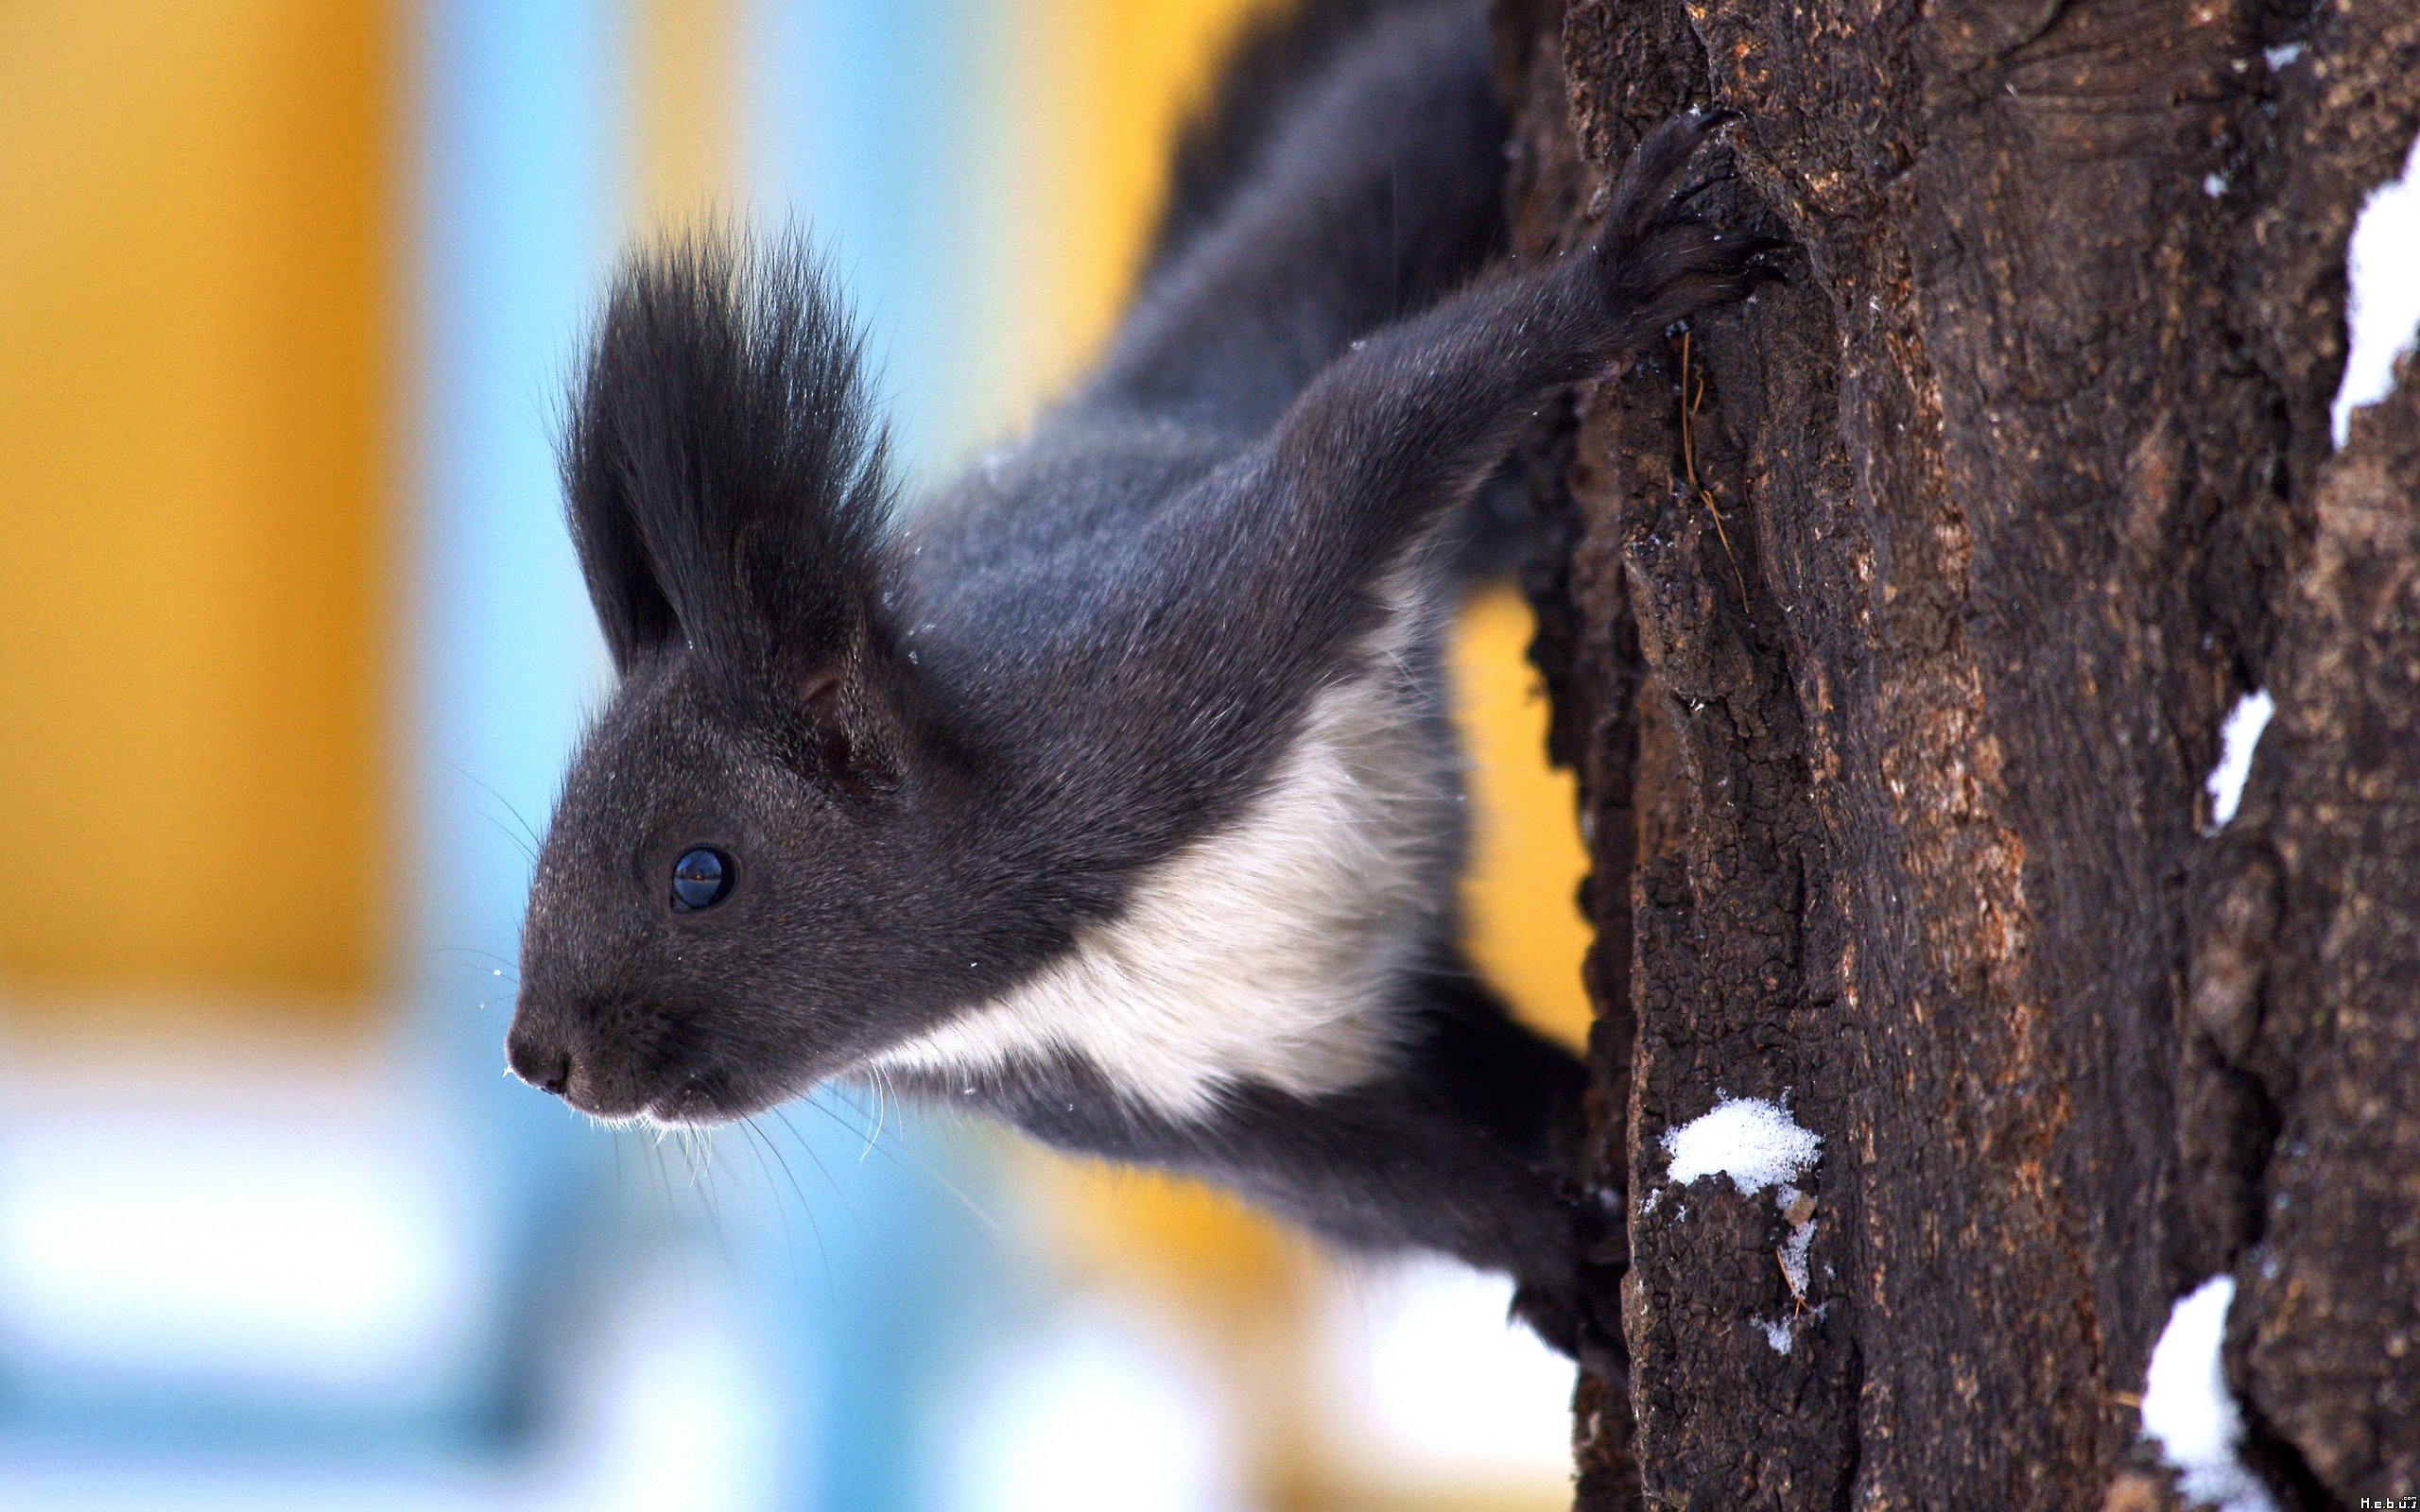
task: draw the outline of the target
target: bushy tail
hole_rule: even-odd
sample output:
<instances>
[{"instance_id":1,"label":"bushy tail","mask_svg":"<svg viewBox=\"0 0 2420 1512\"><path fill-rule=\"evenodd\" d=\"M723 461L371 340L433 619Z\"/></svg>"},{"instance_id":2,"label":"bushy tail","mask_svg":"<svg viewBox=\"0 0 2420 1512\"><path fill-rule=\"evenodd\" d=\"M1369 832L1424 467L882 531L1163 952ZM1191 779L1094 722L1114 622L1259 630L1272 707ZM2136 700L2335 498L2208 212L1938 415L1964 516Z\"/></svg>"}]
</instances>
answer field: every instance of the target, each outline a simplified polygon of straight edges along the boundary
<instances>
[{"instance_id":1,"label":"bushy tail","mask_svg":"<svg viewBox=\"0 0 2420 1512\"><path fill-rule=\"evenodd\" d=\"M1504 121L1491 81L1483 0L1312 0L1249 27L1179 144L1153 253L1089 392L1095 398L1240 433L1265 428L1322 366L1372 330L1425 307L1469 279L1501 245Z\"/></svg>"},{"instance_id":2,"label":"bushy tail","mask_svg":"<svg viewBox=\"0 0 2420 1512\"><path fill-rule=\"evenodd\" d=\"M1377 15L1421 4L1421 0L1282 0L1257 8L1231 42L1205 94L1184 117L1176 140L1166 194L1144 268L1145 279L1177 258L1203 228L1216 221L1236 188L1250 178L1255 163L1304 91L1317 82L1342 51Z\"/></svg>"}]
</instances>

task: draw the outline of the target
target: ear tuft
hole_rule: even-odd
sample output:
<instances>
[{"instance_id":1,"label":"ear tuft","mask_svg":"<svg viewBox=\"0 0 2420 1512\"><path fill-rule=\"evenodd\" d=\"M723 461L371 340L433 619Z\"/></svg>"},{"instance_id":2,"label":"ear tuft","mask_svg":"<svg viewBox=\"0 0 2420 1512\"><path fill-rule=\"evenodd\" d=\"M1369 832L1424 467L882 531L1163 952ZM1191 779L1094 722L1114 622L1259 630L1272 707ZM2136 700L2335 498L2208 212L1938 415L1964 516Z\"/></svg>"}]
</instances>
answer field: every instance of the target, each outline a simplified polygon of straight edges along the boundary
<instances>
[{"instance_id":1,"label":"ear tuft","mask_svg":"<svg viewBox=\"0 0 2420 1512\"><path fill-rule=\"evenodd\" d=\"M618 668L652 646L683 643L723 674L760 686L838 665L865 637L890 506L884 436L866 390L862 342L818 261L796 233L761 245L717 227L661 243L624 257L579 374L561 453L571 530L594 605Z\"/></svg>"}]
</instances>

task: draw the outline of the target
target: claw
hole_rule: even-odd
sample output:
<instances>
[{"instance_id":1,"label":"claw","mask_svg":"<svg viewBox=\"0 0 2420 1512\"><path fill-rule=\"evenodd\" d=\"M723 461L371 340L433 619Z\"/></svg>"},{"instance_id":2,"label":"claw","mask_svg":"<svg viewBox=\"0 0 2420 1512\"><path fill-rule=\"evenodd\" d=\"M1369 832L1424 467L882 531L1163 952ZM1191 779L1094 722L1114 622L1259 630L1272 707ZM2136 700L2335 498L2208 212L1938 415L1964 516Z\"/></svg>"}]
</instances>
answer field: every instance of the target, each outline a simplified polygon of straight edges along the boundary
<instances>
[{"instance_id":1,"label":"claw","mask_svg":"<svg viewBox=\"0 0 2420 1512\"><path fill-rule=\"evenodd\" d=\"M1711 132L1738 114L1724 108L1668 120L1641 142L1621 177L1593 250L1616 312L1626 326L1625 345L1642 343L1677 321L1741 299L1766 283L1786 282L1784 271L1769 260L1789 244L1773 234L1723 232L1707 220L1687 214L1687 200L1706 187L1704 183L1676 190L1683 172Z\"/></svg>"},{"instance_id":2,"label":"claw","mask_svg":"<svg viewBox=\"0 0 2420 1512\"><path fill-rule=\"evenodd\" d=\"M1728 162L1685 187L1669 194L1665 200L1661 221L1668 224L1685 217L1692 204L1710 191L1737 180L1737 175L1735 167Z\"/></svg>"},{"instance_id":3,"label":"claw","mask_svg":"<svg viewBox=\"0 0 2420 1512\"><path fill-rule=\"evenodd\" d=\"M1787 284L1790 281L1787 266L1770 260L1789 249L1789 243L1785 238L1764 235L1753 237L1742 254L1743 263L1742 273L1752 287L1768 282Z\"/></svg>"},{"instance_id":4,"label":"claw","mask_svg":"<svg viewBox=\"0 0 2420 1512\"><path fill-rule=\"evenodd\" d=\"M1701 148L1706 134L1728 119L1724 112L1716 111L1668 119L1647 135L1634 149L1612 197L1607 217L1608 227L1640 224L1650 208L1668 199L1672 182Z\"/></svg>"}]
</instances>

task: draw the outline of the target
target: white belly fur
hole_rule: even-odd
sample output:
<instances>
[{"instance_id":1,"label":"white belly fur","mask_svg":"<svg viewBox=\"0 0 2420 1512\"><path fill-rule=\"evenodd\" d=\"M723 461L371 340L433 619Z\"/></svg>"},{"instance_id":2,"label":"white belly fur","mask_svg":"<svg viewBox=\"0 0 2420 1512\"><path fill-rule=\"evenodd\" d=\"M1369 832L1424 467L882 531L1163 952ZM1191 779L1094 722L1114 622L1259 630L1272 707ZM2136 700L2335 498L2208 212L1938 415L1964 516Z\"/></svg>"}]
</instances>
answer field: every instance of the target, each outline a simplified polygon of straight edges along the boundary
<instances>
[{"instance_id":1,"label":"white belly fur","mask_svg":"<svg viewBox=\"0 0 2420 1512\"><path fill-rule=\"evenodd\" d=\"M1401 1033L1389 1001L1395 981L1432 932L1439 851L1458 833L1451 750L1438 748L1393 654L1413 615L1398 613L1364 672L1317 694L1302 733L1266 790L1238 820L1190 844L1140 882L1120 917L1080 934L1072 951L1005 996L881 1055L869 1067L970 1076L1051 1054L1081 1056L1129 1095L1166 1116L1195 1120L1214 1110L1222 1091L1244 1079L1308 1096L1367 1081L1388 1064Z\"/></svg>"}]
</instances>

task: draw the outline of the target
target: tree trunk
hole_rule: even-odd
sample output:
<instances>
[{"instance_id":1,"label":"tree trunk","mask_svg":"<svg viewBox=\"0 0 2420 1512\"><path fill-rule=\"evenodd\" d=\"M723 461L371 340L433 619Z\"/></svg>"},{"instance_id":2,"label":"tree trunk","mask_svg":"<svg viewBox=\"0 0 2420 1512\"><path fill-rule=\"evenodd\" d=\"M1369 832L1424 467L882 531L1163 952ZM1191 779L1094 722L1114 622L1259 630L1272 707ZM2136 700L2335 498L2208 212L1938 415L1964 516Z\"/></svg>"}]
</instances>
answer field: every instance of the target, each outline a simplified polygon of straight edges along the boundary
<instances>
[{"instance_id":1,"label":"tree trunk","mask_svg":"<svg viewBox=\"0 0 2420 1512\"><path fill-rule=\"evenodd\" d=\"M1559 758L1579 770L1591 852L1594 1140L1582 1180L1627 1216L1627 1383L1583 1382L1578 1404L1582 1507L2113 1509L2182 1504L2138 1427L2147 1360L2174 1299L2215 1274L2236 1277L2224 1361L2246 1421L2244 1454L2288 1508L2420 1494L2420 377L2330 438L2328 407L2344 360L2345 243L2365 192L2395 175L2420 121L2420 2L1960 0L1851 6L1806 0L1500 0L1496 29L1516 125L1516 254L1544 256L1580 235L1607 173L1651 125L1685 108L1734 108L1737 175L1699 201L1718 220L1790 236L1789 277L1582 395L1532 469L1566 539L1532 581ZM1820 1137L1804 1284L1787 1273L1788 1194L1670 1180L1663 1136L1728 1098L1768 1098ZM2236 699L2263 687L2276 701L2239 813L2215 833L2205 782Z\"/></svg>"}]
</instances>

